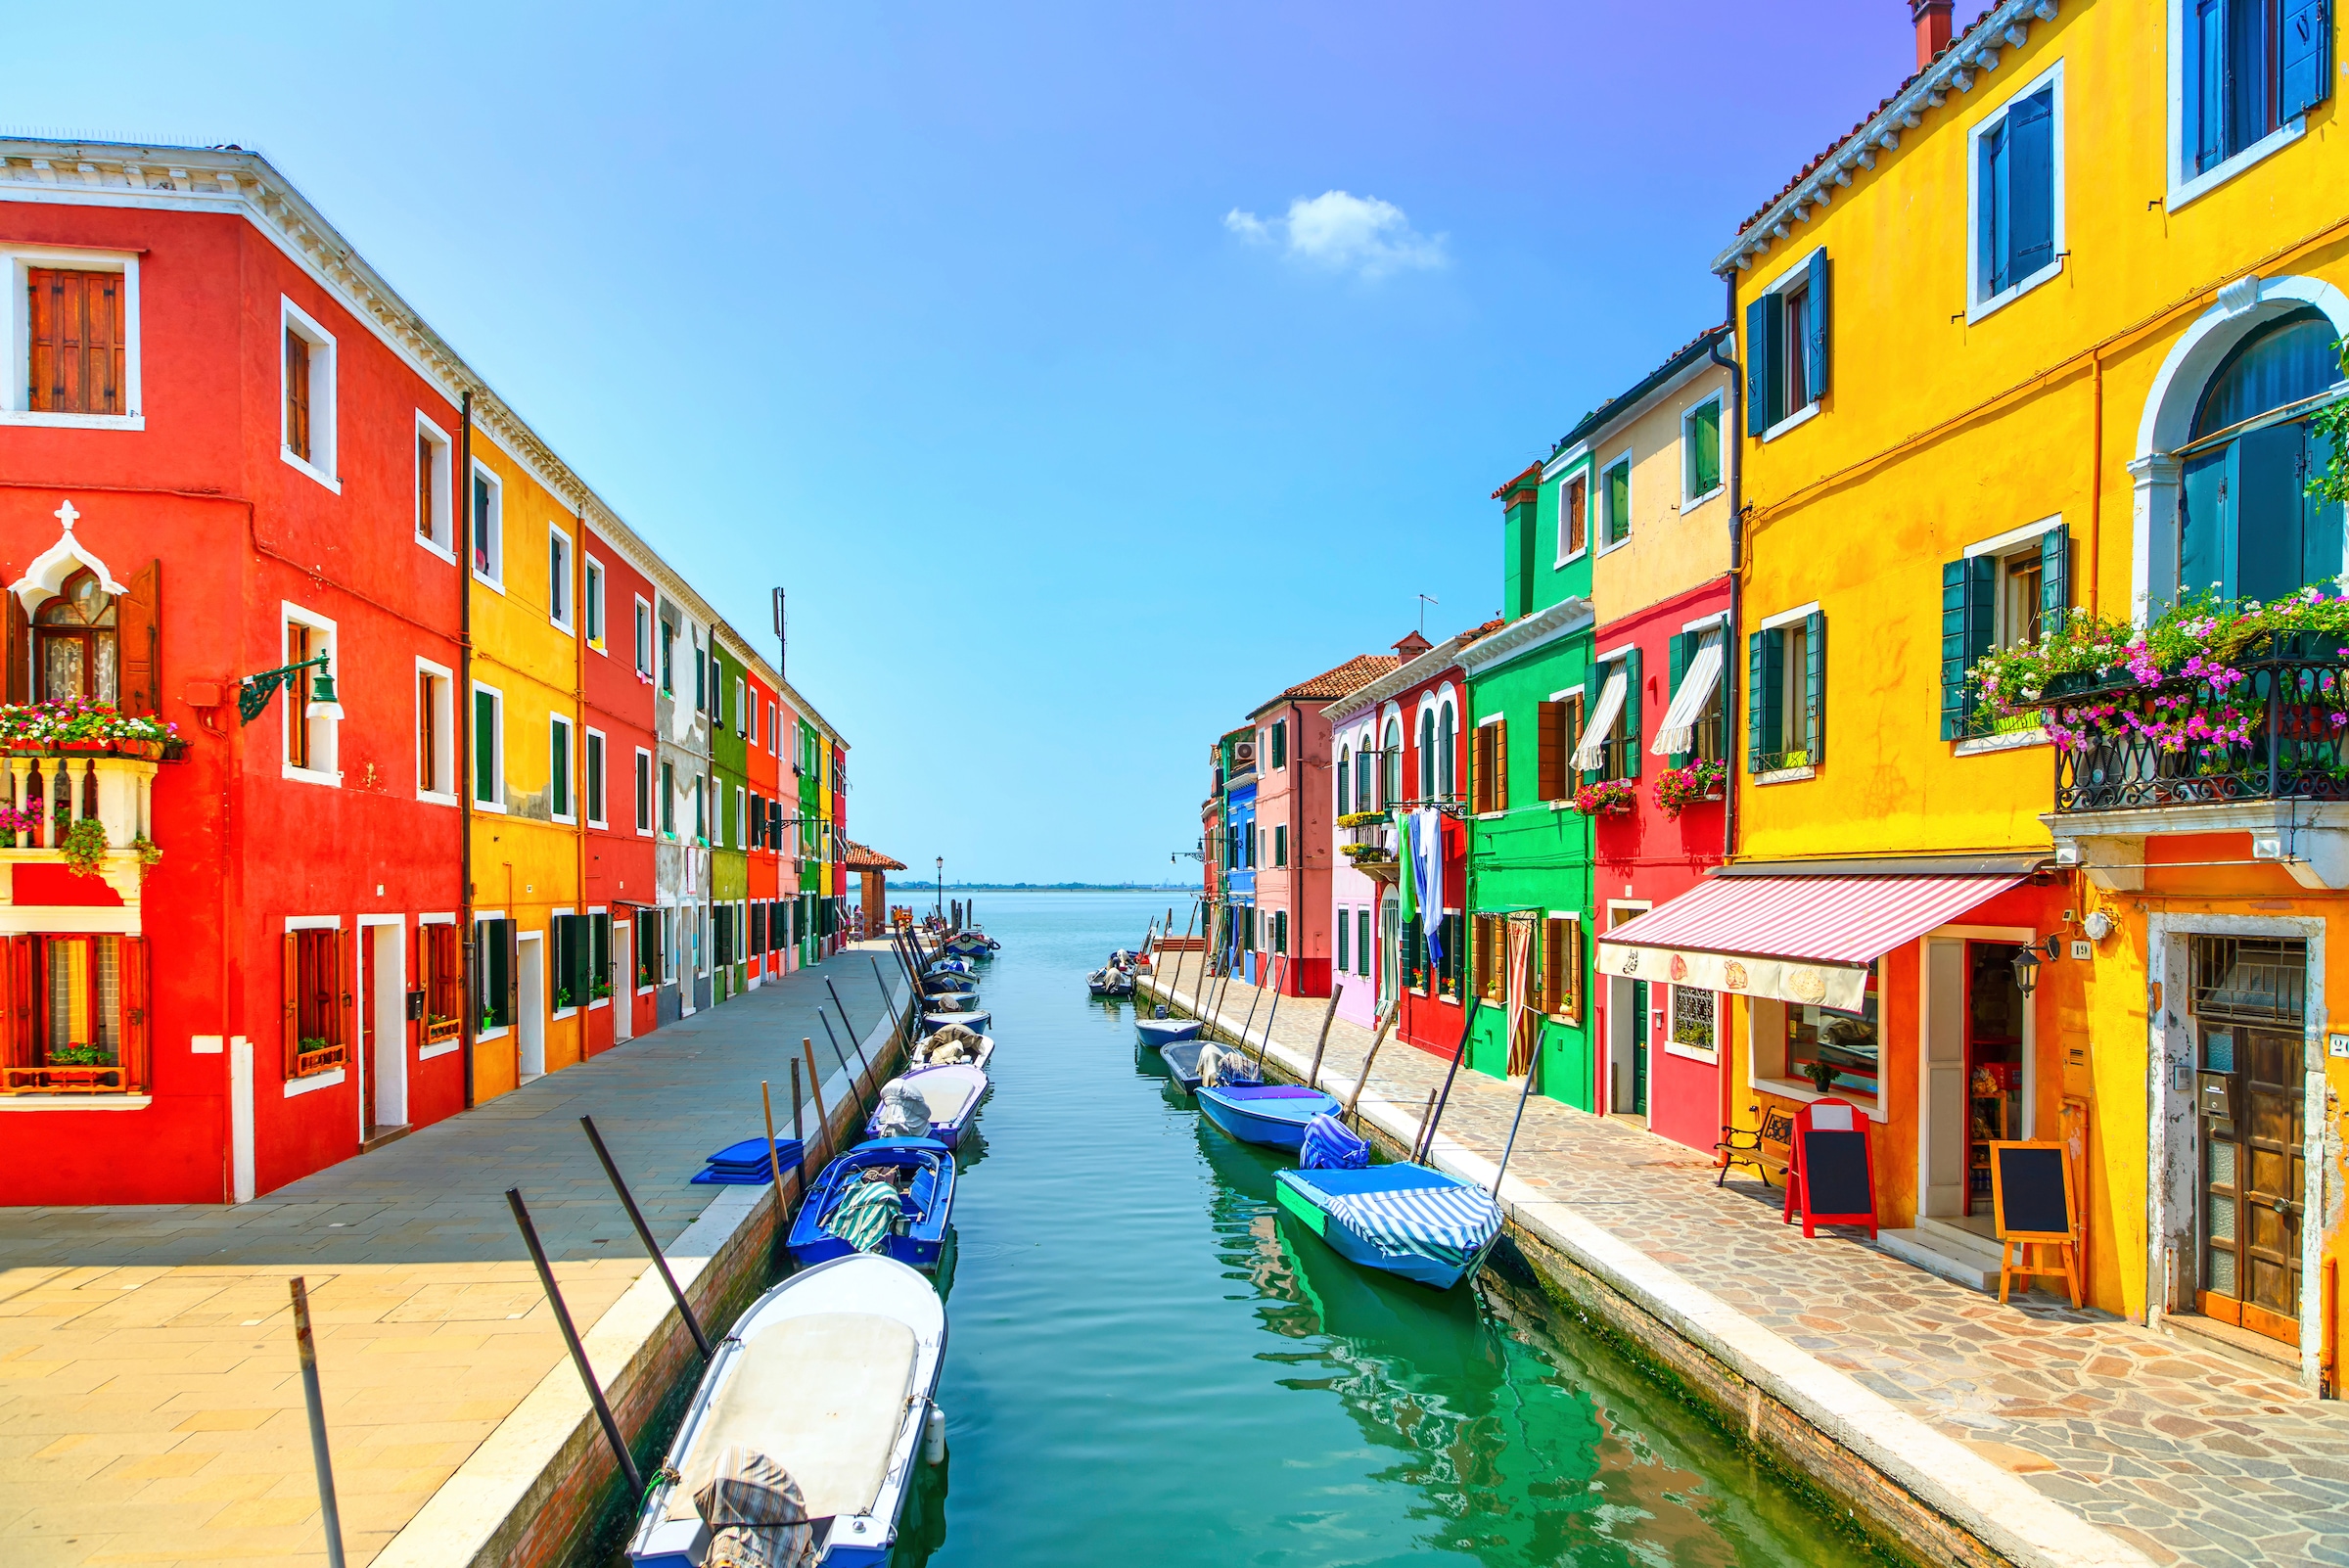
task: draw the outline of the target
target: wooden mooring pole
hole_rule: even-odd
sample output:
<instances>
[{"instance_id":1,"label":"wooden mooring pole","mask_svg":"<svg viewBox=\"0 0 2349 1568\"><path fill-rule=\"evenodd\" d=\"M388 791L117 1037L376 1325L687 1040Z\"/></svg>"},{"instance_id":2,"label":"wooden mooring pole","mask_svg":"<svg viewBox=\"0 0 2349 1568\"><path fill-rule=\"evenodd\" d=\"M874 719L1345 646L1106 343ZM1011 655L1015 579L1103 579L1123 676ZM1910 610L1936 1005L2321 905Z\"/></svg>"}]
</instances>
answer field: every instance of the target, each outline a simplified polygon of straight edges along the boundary
<instances>
[{"instance_id":1,"label":"wooden mooring pole","mask_svg":"<svg viewBox=\"0 0 2349 1568\"><path fill-rule=\"evenodd\" d=\"M320 1498L324 1535L330 1568L345 1568L345 1556L314 1342L304 1278L295 1275L289 1281L299 1366L303 1384L315 1476Z\"/></svg>"}]
</instances>

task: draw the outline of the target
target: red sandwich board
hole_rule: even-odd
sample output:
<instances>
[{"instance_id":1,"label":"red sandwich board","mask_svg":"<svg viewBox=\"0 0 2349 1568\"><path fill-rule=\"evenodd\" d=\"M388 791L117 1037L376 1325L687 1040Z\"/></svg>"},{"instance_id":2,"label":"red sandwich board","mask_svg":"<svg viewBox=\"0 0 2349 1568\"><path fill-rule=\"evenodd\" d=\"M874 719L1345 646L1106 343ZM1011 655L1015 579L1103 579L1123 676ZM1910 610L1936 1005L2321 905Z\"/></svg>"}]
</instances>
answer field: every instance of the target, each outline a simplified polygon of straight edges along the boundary
<instances>
[{"instance_id":1,"label":"red sandwich board","mask_svg":"<svg viewBox=\"0 0 2349 1568\"><path fill-rule=\"evenodd\" d=\"M1865 1225L1872 1240L1877 1234L1867 1116L1849 1102L1830 1097L1811 1103L1796 1112L1787 1172L1784 1221L1791 1221L1799 1209L1805 1237L1812 1237L1819 1223Z\"/></svg>"}]
</instances>

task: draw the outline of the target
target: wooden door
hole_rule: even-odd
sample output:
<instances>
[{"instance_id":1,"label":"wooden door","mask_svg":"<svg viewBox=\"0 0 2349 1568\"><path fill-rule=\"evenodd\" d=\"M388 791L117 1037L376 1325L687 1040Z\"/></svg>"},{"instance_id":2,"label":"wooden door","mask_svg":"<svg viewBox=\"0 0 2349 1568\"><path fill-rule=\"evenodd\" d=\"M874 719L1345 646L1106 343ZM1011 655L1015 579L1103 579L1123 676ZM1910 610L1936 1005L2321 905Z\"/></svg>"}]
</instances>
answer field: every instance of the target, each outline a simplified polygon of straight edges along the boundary
<instances>
[{"instance_id":1,"label":"wooden door","mask_svg":"<svg viewBox=\"0 0 2349 1568\"><path fill-rule=\"evenodd\" d=\"M2301 1037L2268 1030L2204 1027L2201 1040L2204 1092L2198 1121L2203 1137L2203 1239L2199 1306L2205 1314L2290 1344L2299 1343L2305 1126Z\"/></svg>"}]
</instances>

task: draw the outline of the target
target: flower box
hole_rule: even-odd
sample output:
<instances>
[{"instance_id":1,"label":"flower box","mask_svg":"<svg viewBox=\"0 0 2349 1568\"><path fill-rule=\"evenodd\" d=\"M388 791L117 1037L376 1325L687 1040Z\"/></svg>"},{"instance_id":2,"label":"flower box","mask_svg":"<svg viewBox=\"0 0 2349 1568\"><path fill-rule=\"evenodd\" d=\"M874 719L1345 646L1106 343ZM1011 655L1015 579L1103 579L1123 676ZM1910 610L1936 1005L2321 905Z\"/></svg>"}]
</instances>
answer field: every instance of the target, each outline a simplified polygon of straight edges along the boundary
<instances>
[{"instance_id":1,"label":"flower box","mask_svg":"<svg viewBox=\"0 0 2349 1568\"><path fill-rule=\"evenodd\" d=\"M1637 787L1628 779L1615 779L1583 786L1575 795L1575 807L1587 816L1629 815L1634 808Z\"/></svg>"}]
</instances>

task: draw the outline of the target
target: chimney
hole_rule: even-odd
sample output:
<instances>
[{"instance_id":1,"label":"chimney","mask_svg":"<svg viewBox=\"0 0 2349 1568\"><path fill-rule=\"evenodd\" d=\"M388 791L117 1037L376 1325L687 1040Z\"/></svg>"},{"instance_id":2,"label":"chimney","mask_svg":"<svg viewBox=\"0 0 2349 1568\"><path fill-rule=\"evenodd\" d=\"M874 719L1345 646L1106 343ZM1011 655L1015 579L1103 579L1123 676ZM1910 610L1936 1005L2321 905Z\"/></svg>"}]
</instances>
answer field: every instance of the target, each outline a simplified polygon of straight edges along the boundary
<instances>
[{"instance_id":1,"label":"chimney","mask_svg":"<svg viewBox=\"0 0 2349 1568\"><path fill-rule=\"evenodd\" d=\"M1414 630L1392 645L1399 659L1405 663L1430 649L1432 645L1422 634Z\"/></svg>"},{"instance_id":2,"label":"chimney","mask_svg":"<svg viewBox=\"0 0 2349 1568\"><path fill-rule=\"evenodd\" d=\"M1951 43L1953 0L1910 0L1916 44L1916 69L1921 70L1928 67Z\"/></svg>"}]
</instances>

